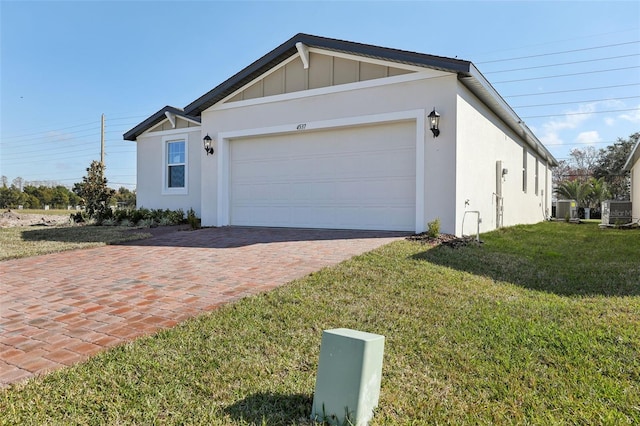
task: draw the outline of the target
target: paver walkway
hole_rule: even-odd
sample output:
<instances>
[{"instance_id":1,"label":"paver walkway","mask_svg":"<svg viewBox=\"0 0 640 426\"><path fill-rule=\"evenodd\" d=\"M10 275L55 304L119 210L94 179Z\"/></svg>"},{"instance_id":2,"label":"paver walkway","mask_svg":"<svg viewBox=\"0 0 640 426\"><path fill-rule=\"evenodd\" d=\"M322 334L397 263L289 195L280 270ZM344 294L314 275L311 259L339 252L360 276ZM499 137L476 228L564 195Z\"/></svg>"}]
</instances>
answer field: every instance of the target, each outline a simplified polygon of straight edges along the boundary
<instances>
[{"instance_id":1,"label":"paver walkway","mask_svg":"<svg viewBox=\"0 0 640 426\"><path fill-rule=\"evenodd\" d=\"M81 250L0 262L0 387L64 366L79 362L104 349L176 324L188 318L251 294L267 291L299 277L398 239L403 234L368 231L351 231L229 227L176 232L133 243Z\"/></svg>"}]
</instances>

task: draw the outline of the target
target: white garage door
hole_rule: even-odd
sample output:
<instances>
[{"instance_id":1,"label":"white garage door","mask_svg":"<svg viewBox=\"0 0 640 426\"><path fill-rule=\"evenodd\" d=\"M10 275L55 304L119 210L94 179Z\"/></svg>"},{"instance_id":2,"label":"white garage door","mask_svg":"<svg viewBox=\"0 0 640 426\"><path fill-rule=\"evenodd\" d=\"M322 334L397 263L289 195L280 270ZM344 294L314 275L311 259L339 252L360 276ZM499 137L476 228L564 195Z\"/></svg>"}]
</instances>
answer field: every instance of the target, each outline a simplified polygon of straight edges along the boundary
<instances>
[{"instance_id":1,"label":"white garage door","mask_svg":"<svg viewBox=\"0 0 640 426\"><path fill-rule=\"evenodd\" d=\"M415 230L415 122L401 122L312 132L234 140L230 141L230 221L231 225L344 229L396 230Z\"/></svg>"}]
</instances>

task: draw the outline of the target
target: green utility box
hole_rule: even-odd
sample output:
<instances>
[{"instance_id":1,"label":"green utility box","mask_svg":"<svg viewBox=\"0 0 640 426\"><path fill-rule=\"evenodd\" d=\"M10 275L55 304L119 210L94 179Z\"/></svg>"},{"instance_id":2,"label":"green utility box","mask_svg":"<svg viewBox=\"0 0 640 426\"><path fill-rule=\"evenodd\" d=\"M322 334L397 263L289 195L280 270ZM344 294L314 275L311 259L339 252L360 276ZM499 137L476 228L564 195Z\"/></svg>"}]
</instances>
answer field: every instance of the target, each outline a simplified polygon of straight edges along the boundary
<instances>
[{"instance_id":1,"label":"green utility box","mask_svg":"<svg viewBox=\"0 0 640 426\"><path fill-rule=\"evenodd\" d=\"M373 416L373 410L377 406L380 392L385 336L342 328L323 331L317 376L311 418L315 420L325 421L333 425L343 425L347 417L354 426L365 426Z\"/></svg>"}]
</instances>

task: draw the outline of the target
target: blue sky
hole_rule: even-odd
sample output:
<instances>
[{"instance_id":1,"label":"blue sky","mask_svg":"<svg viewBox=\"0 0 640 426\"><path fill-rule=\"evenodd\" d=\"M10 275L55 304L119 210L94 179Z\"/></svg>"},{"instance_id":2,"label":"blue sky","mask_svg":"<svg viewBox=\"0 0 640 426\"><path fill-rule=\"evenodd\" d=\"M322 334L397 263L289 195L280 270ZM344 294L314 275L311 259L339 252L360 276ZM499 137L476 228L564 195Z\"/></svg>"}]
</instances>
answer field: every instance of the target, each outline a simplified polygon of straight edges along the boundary
<instances>
[{"instance_id":1,"label":"blue sky","mask_svg":"<svg viewBox=\"0 0 640 426\"><path fill-rule=\"evenodd\" d=\"M0 175L34 181L53 181L69 186L82 179L90 162L100 156L100 115L106 114L106 175L111 186L135 188L135 143L122 141L122 134L167 104L181 108L299 32L472 61L558 159L567 158L571 149L592 146L599 149L640 130L640 1L471 1L395 1L311 2L242 1L228 2L206 1L0 1Z\"/></svg>"}]
</instances>

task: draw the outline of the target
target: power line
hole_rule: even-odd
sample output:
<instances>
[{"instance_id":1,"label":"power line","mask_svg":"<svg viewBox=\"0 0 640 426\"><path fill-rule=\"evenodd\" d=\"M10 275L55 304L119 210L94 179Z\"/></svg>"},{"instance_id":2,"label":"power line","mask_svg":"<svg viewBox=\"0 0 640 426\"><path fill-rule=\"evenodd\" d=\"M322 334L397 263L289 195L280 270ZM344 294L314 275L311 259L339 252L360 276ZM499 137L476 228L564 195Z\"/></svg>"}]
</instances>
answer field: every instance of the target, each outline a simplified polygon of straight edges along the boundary
<instances>
[{"instance_id":1,"label":"power line","mask_svg":"<svg viewBox=\"0 0 640 426\"><path fill-rule=\"evenodd\" d=\"M572 89L560 90L556 91L533 93L512 95L502 96L505 98L524 97L529 96L533 96L553 94L574 92L595 90L615 88L634 86L639 86L640 83L631 83L627 84L615 85L607 86L603 86L590 88Z\"/></svg>"},{"instance_id":2,"label":"power line","mask_svg":"<svg viewBox=\"0 0 640 426\"><path fill-rule=\"evenodd\" d=\"M21 134L7 136L3 136L1 144L5 144L7 140L28 138L34 136L38 137L29 139L36 139L51 138L56 136L55 133L80 127L90 127L90 128L69 132L63 132L64 135L72 135L81 132L86 132L94 130L99 133L100 125L100 121L96 122L86 123L76 125L52 129L43 130L43 131ZM113 121L124 119L135 118L137 117L124 117L120 119L109 119L107 116L107 123L108 127L114 127L119 130L112 130L106 133L124 132L132 126L136 125L136 122L120 123L114 126L109 124Z\"/></svg>"},{"instance_id":3,"label":"power line","mask_svg":"<svg viewBox=\"0 0 640 426\"><path fill-rule=\"evenodd\" d=\"M625 58L630 57L636 56L640 56L640 54L628 54L630 55L625 55L603 58L585 60L568 62L542 65L538 66L532 66L521 68L509 69L505 70L491 71L483 73L484 74L492 74L510 72L528 70L553 67L559 66L570 65L585 63L595 62L613 59Z\"/></svg>"},{"instance_id":4,"label":"power line","mask_svg":"<svg viewBox=\"0 0 640 426\"><path fill-rule=\"evenodd\" d=\"M609 98L604 99L586 100L577 101L563 102L554 103L540 104L532 105L514 106L511 108L528 108L546 106L562 105L582 103L601 102L606 101L610 101L627 99L631 99L640 98L640 96L627 96L629 97Z\"/></svg>"},{"instance_id":5,"label":"power line","mask_svg":"<svg viewBox=\"0 0 640 426\"><path fill-rule=\"evenodd\" d=\"M598 70L581 72L575 73L565 74L546 76L526 78L522 79L510 80L494 82L494 84L501 84L518 82L544 79L565 77L590 74L609 72L640 68L640 66L631 66L629 67L614 68L603 70Z\"/></svg>"},{"instance_id":6,"label":"power line","mask_svg":"<svg viewBox=\"0 0 640 426\"><path fill-rule=\"evenodd\" d=\"M640 43L640 41L629 41L631 42L626 42L586 48L576 49L564 51L546 53L542 54L533 55L511 58L502 59L487 61L479 62L476 64L483 64L499 62L513 61L517 60L548 56L557 55L567 53L572 53L576 52L593 50L611 47Z\"/></svg>"},{"instance_id":7,"label":"power line","mask_svg":"<svg viewBox=\"0 0 640 426\"><path fill-rule=\"evenodd\" d=\"M11 136L4 136L3 139L11 139L23 137L36 135L70 129L80 127L92 125L96 125L95 121L94 122L86 123L55 129L43 130L45 131L27 134Z\"/></svg>"},{"instance_id":8,"label":"power line","mask_svg":"<svg viewBox=\"0 0 640 426\"><path fill-rule=\"evenodd\" d=\"M543 115L534 116L520 117L524 119L535 118L545 118L563 116L585 115L590 114L610 113L615 112L638 111L640 111L640 108L633 108L629 109L621 109L617 110L597 111L586 112L566 113L559 114Z\"/></svg>"}]
</instances>

